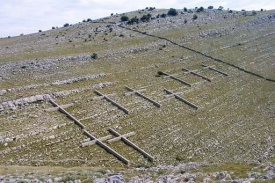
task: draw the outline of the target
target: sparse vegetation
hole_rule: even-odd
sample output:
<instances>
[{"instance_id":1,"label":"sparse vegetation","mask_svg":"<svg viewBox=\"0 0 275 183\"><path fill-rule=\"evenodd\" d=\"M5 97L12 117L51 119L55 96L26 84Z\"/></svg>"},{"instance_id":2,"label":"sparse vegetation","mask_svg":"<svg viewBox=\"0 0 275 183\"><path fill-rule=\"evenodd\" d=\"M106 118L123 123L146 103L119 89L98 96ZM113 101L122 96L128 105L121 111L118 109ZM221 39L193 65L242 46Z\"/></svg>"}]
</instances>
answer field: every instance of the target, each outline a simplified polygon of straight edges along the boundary
<instances>
[{"instance_id":1,"label":"sparse vegetation","mask_svg":"<svg viewBox=\"0 0 275 183\"><path fill-rule=\"evenodd\" d=\"M34 182L33 177L45 182L50 178L56 180L52 182L72 181L77 182L95 182L96 178L107 179L123 176L126 182L163 182L168 179L197 182L222 182L245 181L254 179L259 182L265 178L272 180L275 174L274 155L275 126L274 121L274 69L273 65L274 41L274 11L265 11L251 16L253 11L247 11L247 17L241 16L241 12L233 11L231 15L228 11L206 10L202 13L197 12L180 14L176 17L160 18L169 10L157 9L150 12L151 18L158 15L158 19L148 19L148 9L125 13L129 20L121 23L121 15L94 20L93 23L78 23L64 28L37 33L0 39L1 51L0 66L0 121L1 125L0 136L0 174L6 179L22 181L24 177L29 178L28 182ZM73 118L77 119L84 125L84 129L99 139L112 135L107 129L112 128L123 135L134 131L133 136L127 138L155 158L152 163L137 151L120 140L116 142L102 141L131 162L128 167L115 157L96 144L84 147L80 147L88 138L80 127L75 124ZM94 90L99 91L129 111L129 114L97 95ZM126 85L161 105L154 105L151 101L125 89ZM68 113L64 114L48 101L49 96ZM145 20L151 23L137 23ZM190 104L199 107L195 110ZM132 25L126 25L132 20Z\"/></svg>"}]
</instances>

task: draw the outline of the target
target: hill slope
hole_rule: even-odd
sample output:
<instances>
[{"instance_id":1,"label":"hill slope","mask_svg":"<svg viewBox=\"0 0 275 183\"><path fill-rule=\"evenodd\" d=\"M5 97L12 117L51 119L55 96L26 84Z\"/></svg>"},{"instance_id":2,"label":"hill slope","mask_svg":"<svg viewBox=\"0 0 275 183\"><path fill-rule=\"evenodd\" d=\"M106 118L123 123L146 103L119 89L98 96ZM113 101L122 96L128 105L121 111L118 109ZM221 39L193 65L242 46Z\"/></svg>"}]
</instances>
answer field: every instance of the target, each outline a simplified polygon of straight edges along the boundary
<instances>
[{"instance_id":1,"label":"hill slope","mask_svg":"<svg viewBox=\"0 0 275 183\"><path fill-rule=\"evenodd\" d=\"M154 18L149 22L130 25L119 22L120 17L108 17L100 20L18 37L0 39L0 81L1 85L0 98L0 152L1 156L0 163L4 165L33 165L96 166L119 167L125 164L98 145L79 147L88 137L83 132L83 128L97 138L109 135L108 129L112 128L121 134L136 132L128 139L155 158L152 163L137 151L121 141L111 142L103 141L110 147L128 160L132 166L148 166L196 161L201 162L245 162L274 161L275 83L274 39L275 11L258 12L255 16L245 15L241 12L230 13L226 11L208 10L197 14L199 19L194 20L191 13L180 14L176 17ZM59 105L71 104L65 109L74 119L59 111L52 108L50 97ZM139 16L148 12L131 12L126 14L130 17ZM150 12L154 17L168 10L155 10ZM161 105L160 107L141 97L140 93ZM143 90L138 93L129 93L125 85L135 90ZM99 98L94 89L104 94L114 94ZM180 100L183 98L196 106L191 106ZM164 88L175 94L168 95ZM113 106L117 102L121 107Z\"/></svg>"}]
</instances>

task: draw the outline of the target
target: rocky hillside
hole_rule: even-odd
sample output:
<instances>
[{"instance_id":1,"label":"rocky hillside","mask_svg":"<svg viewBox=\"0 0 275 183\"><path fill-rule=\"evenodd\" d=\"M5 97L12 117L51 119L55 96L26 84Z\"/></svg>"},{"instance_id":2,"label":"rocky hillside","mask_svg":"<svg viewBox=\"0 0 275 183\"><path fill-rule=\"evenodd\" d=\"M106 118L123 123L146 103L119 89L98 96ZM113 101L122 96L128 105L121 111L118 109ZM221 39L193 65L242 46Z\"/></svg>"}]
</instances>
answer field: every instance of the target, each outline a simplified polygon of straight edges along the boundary
<instances>
[{"instance_id":1,"label":"rocky hillside","mask_svg":"<svg viewBox=\"0 0 275 183\"><path fill-rule=\"evenodd\" d=\"M152 17L147 21L131 24L120 21L122 14L51 30L15 37L0 39L0 164L7 167L15 165L20 166L33 166L98 167L105 169L130 168L151 168L160 166L184 164L195 162L201 166L225 165L232 164L237 167L242 164L247 165L246 176L255 167L267 166L275 162L274 152L275 148L275 50L275 11L245 12L218 10L205 10L201 12L185 12L181 9L177 16L160 16L168 11L155 9L125 13L130 19L135 17L139 18L150 13ZM265 176L266 169L261 171L258 177ZM200 173L208 172L202 168ZM152 181L159 179L153 176Z\"/></svg>"}]
</instances>

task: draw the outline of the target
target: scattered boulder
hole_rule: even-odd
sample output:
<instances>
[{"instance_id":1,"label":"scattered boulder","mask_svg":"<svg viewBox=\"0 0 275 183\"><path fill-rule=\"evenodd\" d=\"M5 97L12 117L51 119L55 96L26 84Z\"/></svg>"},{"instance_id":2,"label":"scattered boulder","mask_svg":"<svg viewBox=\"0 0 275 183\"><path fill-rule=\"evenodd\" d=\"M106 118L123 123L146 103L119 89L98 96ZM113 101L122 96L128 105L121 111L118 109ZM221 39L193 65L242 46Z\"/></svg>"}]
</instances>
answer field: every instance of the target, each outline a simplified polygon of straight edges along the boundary
<instances>
[{"instance_id":1,"label":"scattered boulder","mask_svg":"<svg viewBox=\"0 0 275 183\"><path fill-rule=\"evenodd\" d=\"M111 86L114 84L111 82L105 82L103 83L99 83L92 86L92 88L97 89Z\"/></svg>"}]
</instances>

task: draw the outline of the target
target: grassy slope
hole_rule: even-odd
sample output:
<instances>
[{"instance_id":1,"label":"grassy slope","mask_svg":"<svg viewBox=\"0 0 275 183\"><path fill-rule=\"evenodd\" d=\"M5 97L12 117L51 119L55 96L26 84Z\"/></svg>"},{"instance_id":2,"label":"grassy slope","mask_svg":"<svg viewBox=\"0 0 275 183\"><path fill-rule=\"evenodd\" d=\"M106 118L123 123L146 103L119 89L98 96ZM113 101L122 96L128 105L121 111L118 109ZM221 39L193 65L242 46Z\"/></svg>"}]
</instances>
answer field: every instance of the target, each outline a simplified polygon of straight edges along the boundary
<instances>
[{"instance_id":1,"label":"grassy slope","mask_svg":"<svg viewBox=\"0 0 275 183\"><path fill-rule=\"evenodd\" d=\"M136 135L129 138L154 157L156 161L152 164L131 148L119 141L109 145L130 160L133 166L145 166L194 161L221 162L250 162L260 159L262 154L273 144L266 139L274 136L274 83L263 80L175 45L167 41L114 26L111 33L105 23L82 23L71 27L52 30L46 32L0 40L0 61L1 65L29 60L49 58L58 58L64 56L96 53L101 57L97 60L85 61L57 62L55 66L45 69L41 69L14 67L6 71L8 78L1 80L1 88L6 89L35 84L42 84L75 77L101 73L106 73L108 77L66 85L41 87L34 89L7 93L0 97L0 102L33 95L79 88L91 89L91 85L102 82L114 82L114 86L102 89L102 93L117 93L112 98L133 112L127 115L103 100L90 100L96 95L90 90L56 99L59 104L75 103L75 105L67 110L78 119L97 114L99 115L83 122L87 130L100 137L108 134L107 129L111 127L122 133L135 131ZM126 26L134 30L145 31L149 34L167 38L177 43L199 51L254 72L274 79L274 35L263 36L274 31L274 22L264 22L247 26L249 21L275 12L274 11L260 12L255 16L232 15L225 12L207 13L198 13L199 19L193 22L191 13L136 25ZM86 138L78 128L63 115L57 112L47 113L42 110L52 106L47 103L37 103L12 111L6 111L0 115L1 130L0 134L5 137L14 137L19 134L26 134L41 129L43 133L28 136L17 141L0 144L0 151L24 144L27 146L18 151L13 151L1 157L0 164L11 165L53 165L76 166L84 164L88 166L124 166L119 161L96 145L79 149L79 144ZM146 88L144 94L158 101L163 101L160 109L136 96L125 96L124 84L137 89ZM199 110L196 111L176 99L165 100L164 87L181 93L183 97L199 106ZM165 71L194 84L191 88L169 78L156 77L157 71ZM182 72L183 67L191 69L197 69L204 75L214 79L211 83ZM228 73L230 77L225 77L208 70L201 69L201 63L213 66ZM218 34L203 38L200 33L218 29ZM69 125L49 131L45 129L65 123ZM59 139L67 139L50 146L45 145ZM43 140L51 135L60 136L53 140ZM152 14L164 12L166 10L154 10ZM106 20L111 22L119 20L119 17ZM141 14L130 12L129 17ZM136 53L130 53L135 49L143 50ZM94 33L96 27L102 31ZM189 21L184 25L184 19Z\"/></svg>"}]
</instances>

